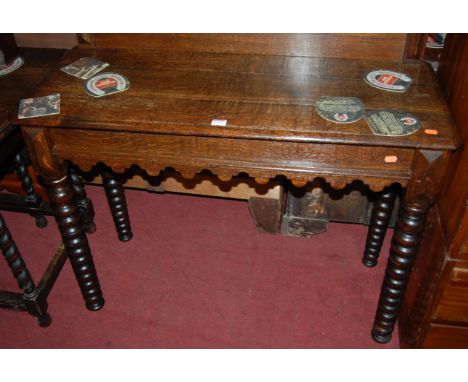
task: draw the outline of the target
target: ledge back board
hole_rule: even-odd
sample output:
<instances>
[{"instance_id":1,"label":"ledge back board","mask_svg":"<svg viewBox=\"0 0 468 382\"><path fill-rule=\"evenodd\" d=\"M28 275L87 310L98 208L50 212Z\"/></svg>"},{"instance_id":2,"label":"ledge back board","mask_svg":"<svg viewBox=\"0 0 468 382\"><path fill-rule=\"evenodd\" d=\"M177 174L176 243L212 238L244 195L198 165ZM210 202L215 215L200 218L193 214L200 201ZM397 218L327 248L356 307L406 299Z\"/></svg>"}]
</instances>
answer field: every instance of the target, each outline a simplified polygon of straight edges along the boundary
<instances>
[{"instance_id":1,"label":"ledge back board","mask_svg":"<svg viewBox=\"0 0 468 382\"><path fill-rule=\"evenodd\" d=\"M95 48L134 49L174 51L219 52L224 53L276 55L357 59L393 60L400 61L404 57L407 40L407 34L287 34L196 34L101 34L81 34L81 47L88 46Z\"/></svg>"}]
</instances>

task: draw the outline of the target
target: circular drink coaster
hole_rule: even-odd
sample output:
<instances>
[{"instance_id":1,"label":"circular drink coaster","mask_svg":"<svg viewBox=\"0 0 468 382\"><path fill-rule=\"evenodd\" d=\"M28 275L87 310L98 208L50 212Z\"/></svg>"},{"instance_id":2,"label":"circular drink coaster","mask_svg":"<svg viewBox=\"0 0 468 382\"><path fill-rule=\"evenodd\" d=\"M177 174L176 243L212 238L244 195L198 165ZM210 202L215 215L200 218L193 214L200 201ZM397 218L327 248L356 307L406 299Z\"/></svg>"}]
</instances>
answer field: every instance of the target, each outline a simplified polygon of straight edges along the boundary
<instances>
[{"instance_id":1,"label":"circular drink coaster","mask_svg":"<svg viewBox=\"0 0 468 382\"><path fill-rule=\"evenodd\" d=\"M364 77L365 81L372 86L381 89L389 91L398 92L405 92L408 88L412 82L412 78L405 74L392 71L379 69L368 72Z\"/></svg>"},{"instance_id":2,"label":"circular drink coaster","mask_svg":"<svg viewBox=\"0 0 468 382\"><path fill-rule=\"evenodd\" d=\"M95 97L99 97L108 95L124 91L128 89L130 84L128 79L122 75L117 73L105 72L107 73L102 73L91 78L86 82L85 88L88 93L89 94Z\"/></svg>"},{"instance_id":3,"label":"circular drink coaster","mask_svg":"<svg viewBox=\"0 0 468 382\"><path fill-rule=\"evenodd\" d=\"M409 113L394 110L376 109L365 113L364 117L373 134L377 135L394 136L403 136L412 134L420 128L419 120L414 116Z\"/></svg>"},{"instance_id":4,"label":"circular drink coaster","mask_svg":"<svg viewBox=\"0 0 468 382\"><path fill-rule=\"evenodd\" d=\"M336 123L345 124L354 122L358 120L363 116L364 110L364 105L357 97L345 97L323 96L316 101L316 110L321 117L329 121Z\"/></svg>"},{"instance_id":5,"label":"circular drink coaster","mask_svg":"<svg viewBox=\"0 0 468 382\"><path fill-rule=\"evenodd\" d=\"M16 70L21 67L24 63L24 59L21 57L17 57L17 58L13 60L10 64L6 65L0 65L0 77L10 73Z\"/></svg>"}]
</instances>

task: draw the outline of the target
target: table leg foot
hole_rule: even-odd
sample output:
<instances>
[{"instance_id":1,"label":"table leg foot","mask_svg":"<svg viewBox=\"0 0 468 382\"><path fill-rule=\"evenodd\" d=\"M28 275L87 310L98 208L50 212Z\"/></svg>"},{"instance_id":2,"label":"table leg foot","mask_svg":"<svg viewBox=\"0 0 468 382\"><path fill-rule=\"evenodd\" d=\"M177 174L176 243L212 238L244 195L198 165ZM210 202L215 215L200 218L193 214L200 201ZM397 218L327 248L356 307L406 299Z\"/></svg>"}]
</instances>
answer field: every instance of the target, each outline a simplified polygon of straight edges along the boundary
<instances>
[{"instance_id":1,"label":"table leg foot","mask_svg":"<svg viewBox=\"0 0 468 382\"><path fill-rule=\"evenodd\" d=\"M74 201L74 193L68 175L61 178L46 178L45 181L47 188L50 203L61 234L65 249L69 258L87 308L91 310L98 310L104 305L104 301L92 257L87 238L83 228L80 215Z\"/></svg>"},{"instance_id":2,"label":"table leg foot","mask_svg":"<svg viewBox=\"0 0 468 382\"><path fill-rule=\"evenodd\" d=\"M392 338L392 334L385 335L381 335L374 330L372 330L371 335L374 340L379 343L382 344L388 343L391 339Z\"/></svg>"},{"instance_id":3,"label":"table leg foot","mask_svg":"<svg viewBox=\"0 0 468 382\"><path fill-rule=\"evenodd\" d=\"M119 240L124 242L131 240L133 235L131 229L128 212L124 190L122 185L113 174L103 170L101 173L107 198L114 222L118 235Z\"/></svg>"},{"instance_id":4,"label":"table leg foot","mask_svg":"<svg viewBox=\"0 0 468 382\"><path fill-rule=\"evenodd\" d=\"M35 214L31 215L35 218L35 223L38 228L43 228L47 226L47 219L42 215L37 215L37 216Z\"/></svg>"},{"instance_id":5,"label":"table leg foot","mask_svg":"<svg viewBox=\"0 0 468 382\"><path fill-rule=\"evenodd\" d=\"M49 314L45 314L38 317L37 318L37 322L39 326L44 328L49 327L52 321L51 317Z\"/></svg>"},{"instance_id":6,"label":"table leg foot","mask_svg":"<svg viewBox=\"0 0 468 382\"><path fill-rule=\"evenodd\" d=\"M86 303L86 308L91 311L97 311L104 307L105 302L104 298L102 298L97 301L95 301L92 303Z\"/></svg>"},{"instance_id":7,"label":"table leg foot","mask_svg":"<svg viewBox=\"0 0 468 382\"><path fill-rule=\"evenodd\" d=\"M429 204L425 202L418 202L410 203L403 202L400 211L399 217L392 241L389 258L383 283L372 332L372 337L378 342L383 343L391 338L404 296L412 266L418 250L422 235Z\"/></svg>"},{"instance_id":8,"label":"table leg foot","mask_svg":"<svg viewBox=\"0 0 468 382\"><path fill-rule=\"evenodd\" d=\"M366 242L364 254L362 261L365 266L370 267L376 266L388 225L393 209L396 196L396 191L392 190L388 190L379 195L378 199L374 204Z\"/></svg>"}]
</instances>

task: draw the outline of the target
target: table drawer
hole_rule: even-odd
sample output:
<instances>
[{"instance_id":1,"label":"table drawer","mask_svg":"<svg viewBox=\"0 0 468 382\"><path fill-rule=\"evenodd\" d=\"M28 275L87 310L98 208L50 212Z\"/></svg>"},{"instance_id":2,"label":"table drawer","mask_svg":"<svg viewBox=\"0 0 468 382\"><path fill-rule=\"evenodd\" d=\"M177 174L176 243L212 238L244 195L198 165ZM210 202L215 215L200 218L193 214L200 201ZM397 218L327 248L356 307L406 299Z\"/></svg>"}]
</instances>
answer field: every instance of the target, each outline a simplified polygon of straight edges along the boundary
<instances>
[{"instance_id":1,"label":"table drawer","mask_svg":"<svg viewBox=\"0 0 468 382\"><path fill-rule=\"evenodd\" d=\"M178 170L187 166L198 171L205 169L212 170L231 169L234 175L238 172L246 172L253 177L282 175L304 176L309 178L313 175L318 176L337 175L359 180L366 177L387 178L404 183L410 176L414 153L413 149L363 146L339 144L325 144L260 140L153 134L63 129L48 129L48 135L53 145L55 155L62 159L69 159L77 163L102 161L112 167L123 165L127 167L134 164L146 169L156 164L162 167L169 166Z\"/></svg>"}]
</instances>

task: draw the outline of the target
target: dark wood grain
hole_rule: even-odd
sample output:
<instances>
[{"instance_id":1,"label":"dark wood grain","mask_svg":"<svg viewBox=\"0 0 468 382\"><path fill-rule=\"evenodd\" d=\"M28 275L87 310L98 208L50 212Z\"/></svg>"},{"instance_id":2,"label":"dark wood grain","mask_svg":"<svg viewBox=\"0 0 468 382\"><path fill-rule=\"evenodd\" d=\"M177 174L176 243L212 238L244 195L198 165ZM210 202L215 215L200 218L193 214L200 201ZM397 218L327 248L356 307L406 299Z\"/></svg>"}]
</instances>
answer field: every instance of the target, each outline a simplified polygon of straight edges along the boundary
<instances>
[{"instance_id":1,"label":"dark wood grain","mask_svg":"<svg viewBox=\"0 0 468 382\"><path fill-rule=\"evenodd\" d=\"M118 178L118 176L108 171L102 170L101 173L103 184L111 212L118 236L119 240L125 242L131 240L133 235L131 229L124 189L121 182Z\"/></svg>"},{"instance_id":2,"label":"dark wood grain","mask_svg":"<svg viewBox=\"0 0 468 382\"><path fill-rule=\"evenodd\" d=\"M112 68L117 70L140 69L144 70L151 68L158 71L171 72L186 72L195 71L204 73L212 71L216 72L266 75L271 74L285 76L311 76L317 78L335 78L362 79L362 74L368 70L385 67L389 69L404 72L411 76L415 84L433 86L434 75L430 66L413 60L388 60L384 62L367 57L362 60L354 60L349 57L341 58L334 58L294 56L280 56L266 55L259 52L248 54L228 54L220 52L204 52L190 51L177 53L158 50L110 49L89 49L85 50L76 48L70 51L62 60L60 65L70 64L85 54L93 57L112 62Z\"/></svg>"},{"instance_id":3,"label":"dark wood grain","mask_svg":"<svg viewBox=\"0 0 468 382\"><path fill-rule=\"evenodd\" d=\"M38 288L39 292L44 299L46 299L51 291L54 284L57 279L64 264L67 259L67 254L64 247L63 242L58 248L55 253L47 268L38 284Z\"/></svg>"},{"instance_id":4,"label":"dark wood grain","mask_svg":"<svg viewBox=\"0 0 468 382\"><path fill-rule=\"evenodd\" d=\"M1 214L0 215L0 245L3 255L9 266L17 282L18 286L22 289L24 294L29 297L33 297L37 296L37 290L26 265L9 231Z\"/></svg>"},{"instance_id":5,"label":"dark wood grain","mask_svg":"<svg viewBox=\"0 0 468 382\"><path fill-rule=\"evenodd\" d=\"M465 202L468 196L468 183L467 179L468 169L468 149L466 143L468 140L468 73L468 35L464 34L457 34L447 36L447 49L443 54L438 75L442 85L443 90L447 97L448 102L461 137L465 143L464 147L455 154L451 162L448 178L454 181L447 183L444 189L444 194L451 196L440 199L440 211L443 226L449 241L454 238L465 213Z\"/></svg>"},{"instance_id":6,"label":"dark wood grain","mask_svg":"<svg viewBox=\"0 0 468 382\"><path fill-rule=\"evenodd\" d=\"M363 260L364 265L371 267L376 265L387 229L388 225L393 209L396 196L395 190L386 190L380 194L374 205L366 242Z\"/></svg>"},{"instance_id":7,"label":"dark wood grain","mask_svg":"<svg viewBox=\"0 0 468 382\"><path fill-rule=\"evenodd\" d=\"M260 232L267 232L275 234L280 234L284 200L283 196L278 199L252 197L248 199L249 209L256 224L257 228Z\"/></svg>"},{"instance_id":8,"label":"dark wood grain","mask_svg":"<svg viewBox=\"0 0 468 382\"><path fill-rule=\"evenodd\" d=\"M71 184L74 190L74 201L80 213L84 228L87 233L91 233L95 232L96 228L94 221L95 214L94 207L92 201L88 198L85 190L83 181L79 175L71 168L69 168L69 175Z\"/></svg>"},{"instance_id":9,"label":"dark wood grain","mask_svg":"<svg viewBox=\"0 0 468 382\"><path fill-rule=\"evenodd\" d=\"M21 181L22 187L26 194L26 200L27 204L29 204L33 207L39 207L42 202L41 198L36 192L33 186L33 182L27 171L25 163L24 154L23 152L19 152L15 157L14 161L15 171L17 175L19 180Z\"/></svg>"},{"instance_id":10,"label":"dark wood grain","mask_svg":"<svg viewBox=\"0 0 468 382\"><path fill-rule=\"evenodd\" d=\"M18 50L14 36L12 33L0 33L0 46L1 56L0 65L10 64L18 55Z\"/></svg>"},{"instance_id":11,"label":"dark wood grain","mask_svg":"<svg viewBox=\"0 0 468 382\"><path fill-rule=\"evenodd\" d=\"M38 85L51 69L60 59L64 53L64 50L48 49L19 48L14 51L23 57L25 61L23 65L15 71L5 76L0 77L0 141L4 141L6 137L17 134L20 137L19 129L10 123L10 116L15 115L20 99L25 98L30 95L33 88ZM12 192L18 193L22 193L22 185L14 173L13 174L4 176L0 181L0 188L5 188ZM39 183L34 173L28 168L27 173L31 178L34 189L42 198L46 198L46 194L45 190ZM38 216L37 222L41 225L46 224L46 220ZM2 148L2 156L4 155L3 146ZM18 146L18 151L22 146Z\"/></svg>"},{"instance_id":12,"label":"dark wood grain","mask_svg":"<svg viewBox=\"0 0 468 382\"><path fill-rule=\"evenodd\" d=\"M428 33L409 33L407 37L407 41L405 53L405 57L409 59L420 59L423 57L426 46L427 38Z\"/></svg>"},{"instance_id":13,"label":"dark wood grain","mask_svg":"<svg viewBox=\"0 0 468 382\"><path fill-rule=\"evenodd\" d=\"M21 47L42 48L67 49L70 49L78 44L78 39L76 33L14 33L17 44Z\"/></svg>"},{"instance_id":14,"label":"dark wood grain","mask_svg":"<svg viewBox=\"0 0 468 382\"><path fill-rule=\"evenodd\" d=\"M31 176L29 175L27 167L25 163L25 158L23 157L27 154L22 150L16 154L14 160L15 171L18 179L21 183L22 188L26 195L25 200L26 205L32 209L36 210L38 211L31 211L30 214L35 218L36 226L43 228L47 225L47 221L44 215L40 211L40 207L44 202L40 196L35 190L33 180Z\"/></svg>"},{"instance_id":15,"label":"dark wood grain","mask_svg":"<svg viewBox=\"0 0 468 382\"><path fill-rule=\"evenodd\" d=\"M451 151L459 146L460 140L447 106L433 76L426 65L416 62L401 62L406 43L400 36L352 35L162 35L158 36L98 35L86 36L88 41L65 57L62 63L69 63L83 56L92 56L111 63L113 70L128 77L131 84L128 91L96 99L86 94L83 81L68 76L56 68L35 92L35 96L61 92L61 115L20 121L36 171L55 182L64 182L60 176L64 162L71 161L85 171L104 165L119 174L134 166L155 176L168 169L179 171L185 179L209 171L224 182L240 174L254 178L258 184L265 184L276 177L289 181L296 187L302 187L318 179L334 189L342 189L352 182L360 182L375 192L397 183L406 188L392 246L392 251L374 326L374 338L381 342L388 341L392 334L413 261L416 256L427 212L440 192ZM392 108L411 112L420 119L421 129L412 135L401 137L374 136L363 120L347 125L334 124L319 117L315 110L315 101L322 95L359 97L367 109ZM380 67L409 73L415 80L406 93L385 92L367 85L362 78L366 71ZM63 201L55 201L59 205L67 205L66 184L51 184L55 198L63 192ZM372 44L389 42L387 56ZM226 127L212 126L212 119L226 119ZM84 236L77 239L85 253L90 254ZM62 235L66 241L68 236L62 219ZM436 134L428 134L426 130L435 130Z\"/></svg>"},{"instance_id":16,"label":"dark wood grain","mask_svg":"<svg viewBox=\"0 0 468 382\"><path fill-rule=\"evenodd\" d=\"M342 60L311 59L300 57L283 57L261 56L249 57L218 54L199 54L196 58L192 52L177 55L177 61L189 64L174 64L166 51L159 61L158 52L139 52L138 60L126 50L104 50L88 52L100 59L115 63L115 70L130 78L131 87L127 92L97 99L90 97L83 89L83 82L56 70L35 94L42 95L61 92L61 122L70 127L97 129L169 133L290 140L339 142L393 146L437 148L454 148L459 142L446 106L427 67L419 63L406 64L404 71L415 76L416 83L404 94L381 91L366 84L362 78L366 71L376 68L377 62ZM324 120L315 111L315 101L320 95L358 96L368 108L394 108L414 113L421 121L422 129L415 134L405 137L384 137L373 135L364 120L344 127ZM58 117L24 120L22 124L37 125L44 124L54 126ZM213 128L210 124L213 119L227 119L227 126ZM387 63L386 68L400 70L402 63ZM72 61L85 53L77 50L65 62ZM426 129L439 131L436 136L424 134Z\"/></svg>"},{"instance_id":17,"label":"dark wood grain","mask_svg":"<svg viewBox=\"0 0 468 382\"><path fill-rule=\"evenodd\" d=\"M468 63L468 36L463 34L448 34L439 69L437 74L443 93L446 97L459 131L466 144L451 157L446 174L446 182L435 207L438 214L432 221L427 230L421 251L426 255L418 257L410 279L399 325L400 331L400 341L403 347L418 348L422 347L437 348L451 347L466 348L468 344L466 324L467 310L465 301L468 295L466 288L465 275L467 269L468 249L468 181L468 151L466 147L468 136L468 122L466 90L468 89L468 75L466 70Z\"/></svg>"},{"instance_id":18,"label":"dark wood grain","mask_svg":"<svg viewBox=\"0 0 468 382\"><path fill-rule=\"evenodd\" d=\"M73 190L68 177L65 172L61 178L46 178L45 181L52 209L63 240L64 245L82 293L87 308L91 310L98 310L104 305L104 301L95 268L88 242L85 234L77 208L73 202Z\"/></svg>"},{"instance_id":19,"label":"dark wood grain","mask_svg":"<svg viewBox=\"0 0 468 382\"><path fill-rule=\"evenodd\" d=\"M433 315L433 319L451 321L468 324L468 302L466 298L468 291L468 269L466 268L464 263L454 263L447 283L444 292L438 305Z\"/></svg>"},{"instance_id":20,"label":"dark wood grain","mask_svg":"<svg viewBox=\"0 0 468 382\"><path fill-rule=\"evenodd\" d=\"M217 34L94 34L88 37L91 46L99 48L123 48L153 50L162 50L174 52L191 51L254 54L259 53L273 55L296 56L368 59L374 58L383 60L402 59L406 44L406 34L400 34L295 34ZM87 44L82 44L83 48Z\"/></svg>"},{"instance_id":21,"label":"dark wood grain","mask_svg":"<svg viewBox=\"0 0 468 382\"><path fill-rule=\"evenodd\" d=\"M25 62L21 68L5 76L0 77L0 127L8 123L8 115L16 109L20 98L27 97L51 69L53 63L58 62L64 53L64 50L48 49L50 50L31 49L20 49L20 53L24 57Z\"/></svg>"},{"instance_id":22,"label":"dark wood grain","mask_svg":"<svg viewBox=\"0 0 468 382\"><path fill-rule=\"evenodd\" d=\"M229 139L166 135L137 134L51 128L47 130L49 140L54 147L54 154L62 160L70 158L84 170L89 171L96 162L101 162L120 172L133 165L138 165L152 175L156 175L167 167L173 167L189 179L203 170L209 170L219 176L233 177L243 171L255 178L269 179L279 175L283 175L298 182L311 180L318 176L324 177L327 181L344 185L359 179L377 190L396 181L404 186L411 175L409 171L413 160L413 150L401 148L380 148L364 146L355 146L290 142L286 145L276 141ZM397 156L398 162L385 162L385 156ZM97 146L101 147L98 153L93 150Z\"/></svg>"},{"instance_id":23,"label":"dark wood grain","mask_svg":"<svg viewBox=\"0 0 468 382\"><path fill-rule=\"evenodd\" d=\"M456 349L466 349L466 345L468 342L468 327L459 326L448 323L434 323L430 325L426 341L423 346L424 348L435 349L433 348Z\"/></svg>"},{"instance_id":24,"label":"dark wood grain","mask_svg":"<svg viewBox=\"0 0 468 382\"><path fill-rule=\"evenodd\" d=\"M419 247L425 222L425 218L429 204L403 204L393 238L385 276L372 332L373 339L381 343L385 343L390 340L400 309L413 263Z\"/></svg>"}]
</instances>

